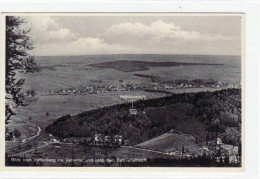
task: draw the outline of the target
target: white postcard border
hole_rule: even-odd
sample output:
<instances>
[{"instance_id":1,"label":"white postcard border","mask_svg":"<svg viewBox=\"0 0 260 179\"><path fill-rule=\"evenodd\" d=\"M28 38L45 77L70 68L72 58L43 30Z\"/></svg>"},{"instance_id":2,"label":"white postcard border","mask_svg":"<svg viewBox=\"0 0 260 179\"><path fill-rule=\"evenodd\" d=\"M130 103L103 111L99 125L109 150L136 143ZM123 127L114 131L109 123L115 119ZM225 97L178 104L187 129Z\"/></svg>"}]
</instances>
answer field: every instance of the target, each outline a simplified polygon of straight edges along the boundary
<instances>
[{"instance_id":1,"label":"white postcard border","mask_svg":"<svg viewBox=\"0 0 260 179\"><path fill-rule=\"evenodd\" d=\"M236 2L238 3L227 2L220 3L214 2L209 3L205 2L198 3L192 2L173 2L165 1L162 3L154 1L146 1L144 2L129 2L109 3L105 2L79 3L78 4L72 3L62 4L58 2L49 4L50 3L42 3L38 4L34 3L16 3L11 5L7 3L1 4L0 11L13 13L14 12L143 12L161 12L189 13L194 12L206 13L204 12L212 13L216 12L227 13L245 13L245 60L245 70L242 68L246 77L242 79L242 82L245 86L243 95L244 99L245 119L248 119L243 126L245 129L245 135L243 137L245 146L244 150L245 161L244 172L236 173L232 173L223 169L214 170L202 168L189 169L183 168L177 170L173 170L174 175L167 173L167 168L160 168L159 170L155 168L146 168L137 172L146 172L149 170L149 176L152 177L158 176L173 177L182 177L210 178L214 177L221 178L236 178L248 176L254 177L257 173L257 167L259 167L257 154L259 149L259 135L256 130L259 129L257 118L259 120L259 103L256 99L260 87L255 85L259 82L258 71L258 59L259 37L257 34L260 28L255 26L259 16L258 12L259 8L256 4L252 3ZM17 170L16 169L21 167L14 167L3 168L4 158L3 159L4 135L4 125L3 127L4 120L1 120L1 170L4 169L7 171L35 171L35 167L22 168ZM0 96L1 101L0 105L1 109L1 118L4 118L4 95L4 71L5 70L1 70L1 91ZM87 171L86 168L62 168L57 170L53 167L44 167L42 168L37 168L36 171L49 171L55 169L55 171ZM121 168L117 168L118 171L112 176L116 178L126 174L120 171L128 172L128 169ZM132 172L127 174L127 176L133 176L142 177L146 176L145 173L139 173L135 174L136 170L132 170ZM88 176L96 177L100 168L92 170L96 173L88 172ZM4 69L3 60L2 52L1 55L1 67ZM16 177L20 176L19 172L16 174L12 172L11 176ZM1 25L1 37L3 37L4 27ZM55 173L49 173L48 176L50 177L55 175ZM99 173L101 177L105 177L108 175ZM73 176L86 176L79 173ZM164 172L162 173L150 173L151 170L155 172ZM4 50L1 42L1 52ZM6 176L2 172L0 176ZM69 176L68 173L63 176ZM102 171L108 172L107 169ZM35 173L34 177L38 175Z\"/></svg>"}]
</instances>

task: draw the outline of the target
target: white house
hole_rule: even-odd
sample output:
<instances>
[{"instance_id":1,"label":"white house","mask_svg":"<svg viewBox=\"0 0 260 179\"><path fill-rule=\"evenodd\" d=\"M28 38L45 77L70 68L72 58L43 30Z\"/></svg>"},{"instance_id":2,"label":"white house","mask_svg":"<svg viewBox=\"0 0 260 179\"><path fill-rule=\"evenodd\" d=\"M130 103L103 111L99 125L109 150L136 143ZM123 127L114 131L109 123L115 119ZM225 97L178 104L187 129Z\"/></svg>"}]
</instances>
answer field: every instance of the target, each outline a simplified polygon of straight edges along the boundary
<instances>
[{"instance_id":1,"label":"white house","mask_svg":"<svg viewBox=\"0 0 260 179\"><path fill-rule=\"evenodd\" d=\"M129 109L129 113L132 115L137 115L138 113L139 112L135 109Z\"/></svg>"},{"instance_id":2,"label":"white house","mask_svg":"<svg viewBox=\"0 0 260 179\"><path fill-rule=\"evenodd\" d=\"M222 141L218 136L217 140L217 144L220 145L222 144Z\"/></svg>"},{"instance_id":3,"label":"white house","mask_svg":"<svg viewBox=\"0 0 260 179\"><path fill-rule=\"evenodd\" d=\"M114 136L114 140L118 145L122 145L122 136L120 135L116 135Z\"/></svg>"}]
</instances>

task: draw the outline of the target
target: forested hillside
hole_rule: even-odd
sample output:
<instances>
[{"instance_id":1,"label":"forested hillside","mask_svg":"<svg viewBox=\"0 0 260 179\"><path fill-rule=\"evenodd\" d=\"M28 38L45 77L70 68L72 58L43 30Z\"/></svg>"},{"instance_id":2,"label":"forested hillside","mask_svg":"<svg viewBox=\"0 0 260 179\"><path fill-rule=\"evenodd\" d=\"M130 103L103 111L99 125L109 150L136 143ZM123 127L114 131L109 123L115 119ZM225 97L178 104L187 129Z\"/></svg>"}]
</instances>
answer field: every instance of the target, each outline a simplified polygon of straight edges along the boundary
<instances>
[{"instance_id":1,"label":"forested hillside","mask_svg":"<svg viewBox=\"0 0 260 179\"><path fill-rule=\"evenodd\" d=\"M221 64L217 64L199 63L190 63L172 62L154 62L131 60L132 61L124 60L121 60L117 61L107 62L91 64L88 66L91 66L101 68L113 68L120 71L127 72L141 71L148 70L150 66L151 67L164 67L186 65L223 65Z\"/></svg>"},{"instance_id":2,"label":"forested hillside","mask_svg":"<svg viewBox=\"0 0 260 179\"><path fill-rule=\"evenodd\" d=\"M135 108L138 110L138 115L133 115L129 114L129 109L132 107L130 103L119 104L102 108L84 112L74 116L67 115L58 119L52 124L46 128L46 131L51 133L56 136L61 138L72 137L92 137L97 133L105 135L122 135L124 139L127 139L132 145L140 143L169 131L180 132L193 135L198 143L212 140L219 136L225 138L228 143L236 143L240 141L241 119L241 89L226 89L221 91L193 93L178 94L174 94L170 96L160 98L144 100L140 100L134 103ZM235 135L231 139L226 136L229 131L229 135Z\"/></svg>"}]
</instances>

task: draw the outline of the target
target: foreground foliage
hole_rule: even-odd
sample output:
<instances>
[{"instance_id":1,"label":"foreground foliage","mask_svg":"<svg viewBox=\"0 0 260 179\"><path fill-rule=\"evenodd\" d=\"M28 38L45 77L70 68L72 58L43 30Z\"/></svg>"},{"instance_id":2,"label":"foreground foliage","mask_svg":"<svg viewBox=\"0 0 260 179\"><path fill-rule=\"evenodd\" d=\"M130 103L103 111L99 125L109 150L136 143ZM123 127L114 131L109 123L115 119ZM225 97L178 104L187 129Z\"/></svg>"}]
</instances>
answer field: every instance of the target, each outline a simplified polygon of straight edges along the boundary
<instances>
[{"instance_id":1,"label":"foreground foliage","mask_svg":"<svg viewBox=\"0 0 260 179\"><path fill-rule=\"evenodd\" d=\"M30 30L24 30L21 26L26 22L19 17L11 16L7 16L6 19L6 47L5 51L6 59L6 64L5 68L6 72L5 79L5 100L6 98L5 107L5 122L7 123L11 116L15 114L15 110L18 106L22 106L26 105L24 102L24 97L21 91L21 87L24 83L24 79L17 79L17 72L23 72L23 73L39 71L38 65L37 67L34 57L27 52L33 49L33 43L28 35Z\"/></svg>"}]
</instances>

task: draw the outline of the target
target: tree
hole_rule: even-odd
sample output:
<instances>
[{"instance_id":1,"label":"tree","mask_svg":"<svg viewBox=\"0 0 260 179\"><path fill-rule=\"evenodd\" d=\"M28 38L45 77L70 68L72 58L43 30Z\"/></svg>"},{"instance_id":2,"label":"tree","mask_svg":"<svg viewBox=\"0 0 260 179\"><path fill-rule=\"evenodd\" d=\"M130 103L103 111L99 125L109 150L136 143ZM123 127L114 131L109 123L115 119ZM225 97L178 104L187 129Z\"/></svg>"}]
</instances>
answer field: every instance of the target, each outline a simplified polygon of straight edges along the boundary
<instances>
[{"instance_id":1,"label":"tree","mask_svg":"<svg viewBox=\"0 0 260 179\"><path fill-rule=\"evenodd\" d=\"M6 16L6 47L5 51L6 57L6 61L5 92L6 90L5 97L6 100L5 105L5 122L7 123L11 116L15 114L15 109L19 106L25 106L24 100L24 96L21 92L21 87L24 83L24 79L18 79L16 76L17 71L24 73L39 71L41 69L37 65L33 56L32 56L27 52L33 49L33 43L28 35L30 30L26 30L22 29L21 25L27 22L19 17L11 16Z\"/></svg>"},{"instance_id":2,"label":"tree","mask_svg":"<svg viewBox=\"0 0 260 179\"><path fill-rule=\"evenodd\" d=\"M182 156L184 154L185 150L184 146L182 144L182 150L181 148Z\"/></svg>"},{"instance_id":3,"label":"tree","mask_svg":"<svg viewBox=\"0 0 260 179\"><path fill-rule=\"evenodd\" d=\"M18 138L21 136L21 132L16 128L14 130L14 135L17 139Z\"/></svg>"}]
</instances>

